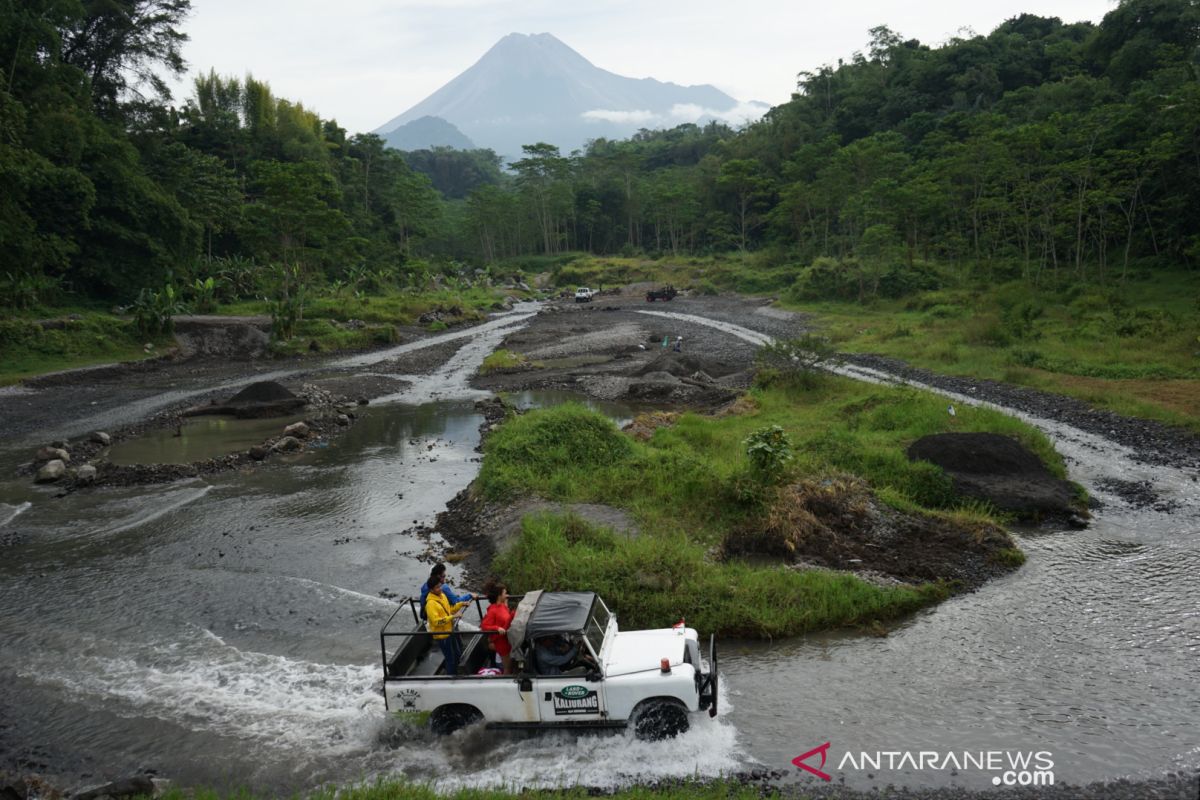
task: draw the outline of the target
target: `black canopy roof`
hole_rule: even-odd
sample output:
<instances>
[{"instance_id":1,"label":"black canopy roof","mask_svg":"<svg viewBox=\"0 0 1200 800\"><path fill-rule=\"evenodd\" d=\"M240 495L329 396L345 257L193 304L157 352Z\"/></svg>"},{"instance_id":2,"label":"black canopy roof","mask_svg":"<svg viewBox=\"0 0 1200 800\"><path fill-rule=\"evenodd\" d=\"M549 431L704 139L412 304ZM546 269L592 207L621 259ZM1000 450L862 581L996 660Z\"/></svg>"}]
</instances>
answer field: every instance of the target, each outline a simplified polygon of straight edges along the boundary
<instances>
[{"instance_id":1,"label":"black canopy roof","mask_svg":"<svg viewBox=\"0 0 1200 800\"><path fill-rule=\"evenodd\" d=\"M530 618L526 631L526 639L535 639L544 635L560 633L576 633L584 631L597 596L594 592L543 592Z\"/></svg>"}]
</instances>

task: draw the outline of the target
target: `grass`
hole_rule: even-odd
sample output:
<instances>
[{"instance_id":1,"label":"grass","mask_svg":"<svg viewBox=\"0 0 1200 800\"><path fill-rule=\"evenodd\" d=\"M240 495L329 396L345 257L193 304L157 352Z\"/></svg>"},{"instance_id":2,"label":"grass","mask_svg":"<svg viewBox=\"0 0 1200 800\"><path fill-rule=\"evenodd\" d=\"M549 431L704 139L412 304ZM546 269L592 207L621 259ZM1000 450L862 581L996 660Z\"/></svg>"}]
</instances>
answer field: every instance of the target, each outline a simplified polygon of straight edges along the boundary
<instances>
[{"instance_id":1,"label":"grass","mask_svg":"<svg viewBox=\"0 0 1200 800\"><path fill-rule=\"evenodd\" d=\"M56 371L107 363L134 361L158 355L173 343L170 335L149 340L137 333L130 320L101 310L98 304L34 309L17 313L7 311L0 323L0 385L8 385L30 377ZM478 287L459 290L443 289L418 293L394 291L372 296L346 294L317 296L306 305L305 317L290 340L272 342L272 352L281 355L301 355L312 352L365 349L398 342L397 326L416 324L423 313L437 310L452 323L480 321L504 295L514 292ZM245 300L220 306L216 314L258 316L269 314L265 300ZM35 322L42 319L62 319L63 327L45 330ZM447 322L436 321L426 326L431 333L448 327ZM352 319L366 323L361 328L346 325ZM156 348L148 353L143 349L148 340Z\"/></svg>"},{"instance_id":2,"label":"grass","mask_svg":"<svg viewBox=\"0 0 1200 800\"><path fill-rule=\"evenodd\" d=\"M742 414L713 418L683 413L671 427L659 427L645 443L624 435L604 416L572 403L511 418L489 438L476 488L484 498L503 501L530 494L558 501L604 503L629 510L645 534L631 541L560 518L529 519L514 550L498 559L496 568L518 587L593 588L603 592L636 625L669 625L680 612L719 632L774 636L888 619L946 596L946 587L932 585L888 591L849 576L714 561L710 556L730 531L752 519L757 511L739 488L751 475L743 441L755 430L779 424L793 441L795 456L790 468L792 478L856 474L866 479L882 501L902 510L930 512L966 522L993 519L984 508L956 497L943 471L925 462L909 462L903 450L919 436L946 431L989 431L1014 435L1036 452L1057 476L1066 474L1062 461L1043 434L1017 420L986 409L967 408L950 418L941 399L915 390L878 387L830 377L809 390L775 388L755 389Z\"/></svg>"},{"instance_id":3,"label":"grass","mask_svg":"<svg viewBox=\"0 0 1200 800\"><path fill-rule=\"evenodd\" d=\"M131 322L109 314L87 309L40 309L37 316L12 316L0 321L0 385L8 385L30 377L51 372L108 363L139 360L162 354L159 345L168 345L169 339L148 340L138 335ZM63 322L60 328L44 328L36 322L38 318L52 318ZM148 342L157 346L148 353L143 347ZM73 313L79 319L68 319Z\"/></svg>"},{"instance_id":4,"label":"grass","mask_svg":"<svg viewBox=\"0 0 1200 800\"><path fill-rule=\"evenodd\" d=\"M789 307L815 313L840 351L882 353L937 372L1003 381L1074 397L1094 406L1131 416L1154 419L1200 432L1200 273L1156 272L1116 289L1074 286L1039 291L1025 284L1009 283L982 289L946 289L897 300L880 300L866 305L848 302L786 303Z\"/></svg>"},{"instance_id":5,"label":"grass","mask_svg":"<svg viewBox=\"0 0 1200 800\"><path fill-rule=\"evenodd\" d=\"M479 374L484 375L492 373L543 367L542 362L531 362L525 355L505 349L498 349L484 359L479 369Z\"/></svg>"}]
</instances>

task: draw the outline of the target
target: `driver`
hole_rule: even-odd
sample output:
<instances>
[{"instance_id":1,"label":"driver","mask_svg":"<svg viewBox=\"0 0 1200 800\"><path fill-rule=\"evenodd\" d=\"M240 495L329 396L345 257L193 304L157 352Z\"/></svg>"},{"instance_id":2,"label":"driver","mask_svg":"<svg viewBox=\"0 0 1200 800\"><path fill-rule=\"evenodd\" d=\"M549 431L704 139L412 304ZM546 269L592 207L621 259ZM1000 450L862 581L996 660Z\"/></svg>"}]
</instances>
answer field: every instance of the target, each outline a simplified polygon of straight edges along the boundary
<instances>
[{"instance_id":1,"label":"driver","mask_svg":"<svg viewBox=\"0 0 1200 800\"><path fill-rule=\"evenodd\" d=\"M539 638L536 642L535 654L538 667L538 675L560 675L572 667L581 666L594 669L595 663L588 653L582 652L578 642L572 644L563 635L548 635Z\"/></svg>"}]
</instances>

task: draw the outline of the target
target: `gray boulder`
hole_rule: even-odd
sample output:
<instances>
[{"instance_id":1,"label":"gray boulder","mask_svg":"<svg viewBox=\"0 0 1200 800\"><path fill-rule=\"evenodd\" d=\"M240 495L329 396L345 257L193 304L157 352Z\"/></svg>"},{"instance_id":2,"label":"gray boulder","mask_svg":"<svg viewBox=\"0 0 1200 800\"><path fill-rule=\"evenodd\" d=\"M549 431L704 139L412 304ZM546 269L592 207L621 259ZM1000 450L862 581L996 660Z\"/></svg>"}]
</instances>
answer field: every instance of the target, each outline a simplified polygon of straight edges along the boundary
<instances>
[{"instance_id":1,"label":"gray boulder","mask_svg":"<svg viewBox=\"0 0 1200 800\"><path fill-rule=\"evenodd\" d=\"M249 449L248 454L254 461L262 461L267 458L270 452L269 448L262 445L255 445Z\"/></svg>"},{"instance_id":2,"label":"gray boulder","mask_svg":"<svg viewBox=\"0 0 1200 800\"><path fill-rule=\"evenodd\" d=\"M44 464L38 471L35 480L38 483L49 483L57 481L63 477L66 473L66 465L61 459L53 459Z\"/></svg>"},{"instance_id":3,"label":"gray boulder","mask_svg":"<svg viewBox=\"0 0 1200 800\"><path fill-rule=\"evenodd\" d=\"M106 447L111 444L111 438L108 433L101 431L95 431L90 434L90 441Z\"/></svg>"},{"instance_id":4,"label":"gray boulder","mask_svg":"<svg viewBox=\"0 0 1200 800\"><path fill-rule=\"evenodd\" d=\"M97 470L95 466L86 464L79 467L75 475L76 481L82 484L91 484L96 480L97 474Z\"/></svg>"}]
</instances>

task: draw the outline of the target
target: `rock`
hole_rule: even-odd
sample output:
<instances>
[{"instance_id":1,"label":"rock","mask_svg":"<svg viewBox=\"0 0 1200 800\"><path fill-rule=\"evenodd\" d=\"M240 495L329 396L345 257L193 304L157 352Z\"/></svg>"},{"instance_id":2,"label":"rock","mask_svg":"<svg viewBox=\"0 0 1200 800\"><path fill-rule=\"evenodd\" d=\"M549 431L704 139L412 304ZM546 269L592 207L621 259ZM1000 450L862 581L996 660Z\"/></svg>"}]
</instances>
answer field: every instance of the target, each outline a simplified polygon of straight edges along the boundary
<instances>
[{"instance_id":1,"label":"rock","mask_svg":"<svg viewBox=\"0 0 1200 800\"><path fill-rule=\"evenodd\" d=\"M69 450L70 445L68 441L64 439L59 439L51 442L52 447L61 449L65 450Z\"/></svg>"},{"instance_id":2,"label":"rock","mask_svg":"<svg viewBox=\"0 0 1200 800\"><path fill-rule=\"evenodd\" d=\"M1054 477L1037 456L1014 438L992 433L946 433L922 437L909 446L907 453L910 460L925 460L940 466L953 481L955 491L962 495L986 501L1001 511L1015 514L1024 519L1039 520L1049 518L1069 521L1076 528L1087 511L1080 508L1075 488L1070 482Z\"/></svg>"},{"instance_id":3,"label":"rock","mask_svg":"<svg viewBox=\"0 0 1200 800\"><path fill-rule=\"evenodd\" d=\"M350 423L350 417L346 414L339 414L336 418L337 424L344 426L348 426Z\"/></svg>"},{"instance_id":4,"label":"rock","mask_svg":"<svg viewBox=\"0 0 1200 800\"><path fill-rule=\"evenodd\" d=\"M47 483L54 482L62 478L66 473L66 466L62 459L53 459L44 464L38 471L35 480L38 483Z\"/></svg>"},{"instance_id":5,"label":"rock","mask_svg":"<svg viewBox=\"0 0 1200 800\"><path fill-rule=\"evenodd\" d=\"M310 431L309 426L304 422L300 421L286 426L283 432L284 437L308 438Z\"/></svg>"},{"instance_id":6,"label":"rock","mask_svg":"<svg viewBox=\"0 0 1200 800\"><path fill-rule=\"evenodd\" d=\"M35 459L35 463L44 463L53 460L59 460L65 463L70 463L70 456L68 451L57 446L42 447L37 453Z\"/></svg>"},{"instance_id":7,"label":"rock","mask_svg":"<svg viewBox=\"0 0 1200 800\"><path fill-rule=\"evenodd\" d=\"M303 446L300 440L292 436L284 436L274 443L273 449L278 452L284 452L298 450Z\"/></svg>"},{"instance_id":8,"label":"rock","mask_svg":"<svg viewBox=\"0 0 1200 800\"><path fill-rule=\"evenodd\" d=\"M359 330L365 328L367 324L363 321L358 319L350 319L344 323L343 328L350 330Z\"/></svg>"},{"instance_id":9,"label":"rock","mask_svg":"<svg viewBox=\"0 0 1200 800\"><path fill-rule=\"evenodd\" d=\"M249 449L248 454L254 461L263 461L269 455L270 449L262 445L255 445Z\"/></svg>"},{"instance_id":10,"label":"rock","mask_svg":"<svg viewBox=\"0 0 1200 800\"><path fill-rule=\"evenodd\" d=\"M111 444L111 438L108 433L101 431L95 431L90 434L89 440L106 447Z\"/></svg>"},{"instance_id":11,"label":"rock","mask_svg":"<svg viewBox=\"0 0 1200 800\"><path fill-rule=\"evenodd\" d=\"M84 791L73 795L72 800L97 800L102 797L120 798L144 796L148 797L154 795L155 787L153 780L148 775L136 775Z\"/></svg>"},{"instance_id":12,"label":"rock","mask_svg":"<svg viewBox=\"0 0 1200 800\"><path fill-rule=\"evenodd\" d=\"M369 399L361 395L357 400L357 404L360 406L364 406L369 404Z\"/></svg>"},{"instance_id":13,"label":"rock","mask_svg":"<svg viewBox=\"0 0 1200 800\"><path fill-rule=\"evenodd\" d=\"M78 468L75 477L77 482L84 484L89 484L94 483L97 476L97 471L96 467L90 464L85 464Z\"/></svg>"}]
</instances>

